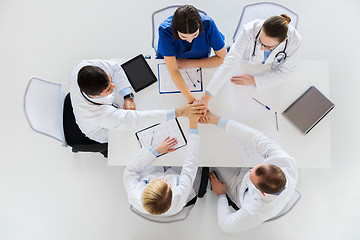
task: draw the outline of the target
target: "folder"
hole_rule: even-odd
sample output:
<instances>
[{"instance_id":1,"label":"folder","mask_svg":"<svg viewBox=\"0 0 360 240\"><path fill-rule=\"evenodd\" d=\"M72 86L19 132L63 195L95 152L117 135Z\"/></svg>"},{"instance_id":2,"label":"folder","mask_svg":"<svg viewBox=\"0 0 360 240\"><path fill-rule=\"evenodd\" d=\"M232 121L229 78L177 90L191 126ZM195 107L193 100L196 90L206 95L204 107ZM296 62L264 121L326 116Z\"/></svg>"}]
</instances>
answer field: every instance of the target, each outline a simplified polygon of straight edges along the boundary
<instances>
[{"instance_id":1,"label":"folder","mask_svg":"<svg viewBox=\"0 0 360 240\"><path fill-rule=\"evenodd\" d=\"M289 120L302 132L306 134L312 129L333 109L335 105L314 86L311 86L286 109L286 110L281 114Z\"/></svg>"}]
</instances>

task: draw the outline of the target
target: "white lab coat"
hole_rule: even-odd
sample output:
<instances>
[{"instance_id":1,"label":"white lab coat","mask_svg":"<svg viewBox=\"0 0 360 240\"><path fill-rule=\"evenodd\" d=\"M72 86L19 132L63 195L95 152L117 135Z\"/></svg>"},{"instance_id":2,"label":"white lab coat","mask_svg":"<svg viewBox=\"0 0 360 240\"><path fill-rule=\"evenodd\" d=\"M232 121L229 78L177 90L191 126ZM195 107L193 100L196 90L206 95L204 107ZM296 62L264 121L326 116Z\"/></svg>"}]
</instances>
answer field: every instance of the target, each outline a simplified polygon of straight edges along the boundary
<instances>
[{"instance_id":1,"label":"white lab coat","mask_svg":"<svg viewBox=\"0 0 360 240\"><path fill-rule=\"evenodd\" d=\"M122 98L120 91L130 86L127 78L123 70L119 64L115 62L95 59L96 60L86 60L78 62L71 75L70 94L72 105L76 121L82 132L89 138L101 143L104 143L108 141L108 129L137 129L144 126L148 126L155 123L162 122L167 120L167 114L165 110L147 111L124 110L120 108L116 108L111 104L114 103L121 107L122 103ZM104 104L99 106L87 101L81 93L77 81L77 76L80 69L86 65L96 66L101 68L110 75L115 86L113 93L105 97L91 98L90 100L97 103Z\"/></svg>"},{"instance_id":2,"label":"white lab coat","mask_svg":"<svg viewBox=\"0 0 360 240\"><path fill-rule=\"evenodd\" d=\"M264 65L262 64L264 57L264 51L260 50L261 45L257 42L256 46L255 55L252 59L252 55L254 47L255 38L263 24L264 20L254 20L244 25L238 38L232 46L229 52L226 56L222 65L218 67L208 85L207 90L209 92L213 95L215 95L221 87L235 75L242 74L246 74L246 72L242 72L240 65L240 61L245 61L253 65ZM272 70L271 66L277 53L283 50L285 45L285 41L283 42L273 50L265 62L265 68L268 70L261 74L255 74L254 77L257 89L263 89L283 82L290 73L294 71L298 61L298 57L301 41L301 37L293 26L289 25L288 34L288 42L286 50L287 57L279 68Z\"/></svg>"},{"instance_id":3,"label":"white lab coat","mask_svg":"<svg viewBox=\"0 0 360 240\"><path fill-rule=\"evenodd\" d=\"M252 183L249 176L250 172L243 174L238 174L233 177L238 177L237 181L231 181L237 186L227 186L227 189L236 189L237 194L237 199L233 199L237 204L240 210L233 212L228 205L226 197L220 196L218 200L218 223L221 229L225 232L233 233L238 232L252 228L271 218L276 216L287 204L293 196L296 187L298 176L296 161L291 157L277 144L272 140L264 135L260 132L235 121L230 120L226 127L226 132L234 136L245 140L265 158L263 164L272 164L281 168L285 175L287 180L285 188L279 195L267 194L263 195Z\"/></svg>"},{"instance_id":4,"label":"white lab coat","mask_svg":"<svg viewBox=\"0 0 360 240\"><path fill-rule=\"evenodd\" d=\"M140 212L151 215L143 208L141 200L142 193L148 183L154 179L161 179L166 178L168 183L171 185L172 193L172 201L170 209L160 216L171 216L176 214L182 210L189 200L196 196L196 192L193 188L194 179L195 179L198 167L200 136L197 134L188 134L188 142L183 167L172 167L166 170L162 167L149 165L157 158L146 148L142 148L131 162L127 166L124 171L124 183L128 198L130 204Z\"/></svg>"}]
</instances>

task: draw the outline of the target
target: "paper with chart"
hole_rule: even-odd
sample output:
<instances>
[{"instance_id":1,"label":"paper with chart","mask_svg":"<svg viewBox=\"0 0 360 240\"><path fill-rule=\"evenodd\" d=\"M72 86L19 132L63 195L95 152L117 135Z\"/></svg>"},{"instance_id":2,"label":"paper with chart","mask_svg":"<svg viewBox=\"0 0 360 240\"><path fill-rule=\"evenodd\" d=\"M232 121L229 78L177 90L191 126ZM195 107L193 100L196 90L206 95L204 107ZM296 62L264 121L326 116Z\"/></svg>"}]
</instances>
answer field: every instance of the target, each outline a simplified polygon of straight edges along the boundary
<instances>
[{"instance_id":1,"label":"paper with chart","mask_svg":"<svg viewBox=\"0 0 360 240\"><path fill-rule=\"evenodd\" d=\"M202 77L202 72L201 68L188 68L186 69L181 69L180 72L186 84L192 93L193 92L200 92L203 90ZM159 91L161 94L168 93L180 93L179 89L177 87L174 83L168 71L165 63L159 63L158 66Z\"/></svg>"},{"instance_id":2,"label":"paper with chart","mask_svg":"<svg viewBox=\"0 0 360 240\"><path fill-rule=\"evenodd\" d=\"M146 147L151 146L155 148L157 146L162 142L168 137L172 138L176 138L178 142L173 148L176 149L184 146L188 143L187 142L180 125L177 119L175 118L160 124L157 124L144 129L137 132L136 135L142 147Z\"/></svg>"}]
</instances>

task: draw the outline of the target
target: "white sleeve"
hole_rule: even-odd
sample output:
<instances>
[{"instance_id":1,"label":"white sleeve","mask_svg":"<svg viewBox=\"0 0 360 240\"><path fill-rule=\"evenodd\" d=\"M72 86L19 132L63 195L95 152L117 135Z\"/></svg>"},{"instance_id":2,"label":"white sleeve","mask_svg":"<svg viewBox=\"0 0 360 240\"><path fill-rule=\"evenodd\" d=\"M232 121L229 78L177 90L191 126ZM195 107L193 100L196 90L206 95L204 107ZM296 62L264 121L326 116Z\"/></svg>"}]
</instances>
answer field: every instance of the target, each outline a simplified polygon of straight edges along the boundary
<instances>
[{"instance_id":1,"label":"white sleeve","mask_svg":"<svg viewBox=\"0 0 360 240\"><path fill-rule=\"evenodd\" d=\"M108 129L132 130L136 130L140 128L145 127L161 122L165 122L167 119L167 110L153 110L145 111L129 110L117 109L111 106L98 106L104 108L103 111L98 111L102 113L99 117L99 126Z\"/></svg>"},{"instance_id":2,"label":"white sleeve","mask_svg":"<svg viewBox=\"0 0 360 240\"><path fill-rule=\"evenodd\" d=\"M264 89L278 84L282 82L293 72L294 72L298 62L298 58L301 42L301 36L294 34L292 39L293 43L289 46L287 48L286 52L287 56L282 66L277 69L272 69L262 74L258 75L254 75L255 82L257 89Z\"/></svg>"},{"instance_id":3,"label":"white sleeve","mask_svg":"<svg viewBox=\"0 0 360 240\"><path fill-rule=\"evenodd\" d=\"M179 192L179 199L177 199L172 203L176 203L176 206L172 206L174 212L180 211L186 204L189 196L193 187L193 183L195 179L198 167L199 153L200 136L197 134L189 134L188 139L188 144L185 156L185 160L179 177L179 182L177 188Z\"/></svg>"},{"instance_id":4,"label":"white sleeve","mask_svg":"<svg viewBox=\"0 0 360 240\"><path fill-rule=\"evenodd\" d=\"M221 195L218 199L217 207L218 211L218 223L221 230L228 233L237 233L254 227L261 224L263 221L263 219L258 217L251 214L243 208L235 212L232 211L229 206L225 195Z\"/></svg>"},{"instance_id":5,"label":"white sleeve","mask_svg":"<svg viewBox=\"0 0 360 240\"><path fill-rule=\"evenodd\" d=\"M213 96L215 96L221 87L234 76L235 71L237 71L239 66L240 61L243 57L245 49L252 44L251 38L249 32L242 29L239 37L231 47L224 60L223 64L219 66L210 81L208 85L206 90Z\"/></svg>"},{"instance_id":6,"label":"white sleeve","mask_svg":"<svg viewBox=\"0 0 360 240\"><path fill-rule=\"evenodd\" d=\"M275 142L271 139L266 136L261 132L257 130L235 121L229 119L229 121L225 128L226 132L234 136L242 139L246 141L250 145L256 149L258 153L264 157L270 163L272 160L272 164L275 164L280 167L291 166L291 168L296 168L296 161L291 157Z\"/></svg>"},{"instance_id":7,"label":"white sleeve","mask_svg":"<svg viewBox=\"0 0 360 240\"><path fill-rule=\"evenodd\" d=\"M130 195L132 191L133 190L134 190L139 183L141 179L140 180L140 175L143 170L153 162L156 158L147 148L142 148L130 162L129 162L124 171L124 181L125 189L128 195Z\"/></svg>"}]
</instances>

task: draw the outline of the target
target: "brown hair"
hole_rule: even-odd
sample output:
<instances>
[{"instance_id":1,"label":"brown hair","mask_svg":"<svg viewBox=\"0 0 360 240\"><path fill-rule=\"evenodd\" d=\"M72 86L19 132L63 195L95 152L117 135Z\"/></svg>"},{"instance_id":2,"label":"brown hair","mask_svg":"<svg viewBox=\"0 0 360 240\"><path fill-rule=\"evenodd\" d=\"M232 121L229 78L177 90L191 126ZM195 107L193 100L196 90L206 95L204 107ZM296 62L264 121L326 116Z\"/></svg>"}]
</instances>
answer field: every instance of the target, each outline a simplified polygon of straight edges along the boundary
<instances>
[{"instance_id":1,"label":"brown hair","mask_svg":"<svg viewBox=\"0 0 360 240\"><path fill-rule=\"evenodd\" d=\"M282 14L279 16L273 16L267 19L264 23L262 27L266 35L273 38L277 38L279 41L283 41L287 36L288 28L289 23L291 22L291 18L287 15L286 14Z\"/></svg>"},{"instance_id":2,"label":"brown hair","mask_svg":"<svg viewBox=\"0 0 360 240\"><path fill-rule=\"evenodd\" d=\"M278 167L274 165L270 164L267 165L258 167L255 172L256 176L261 177L261 181L258 183L256 187L261 191L269 194L273 194L278 193L282 191L286 184L286 179L285 175L282 170Z\"/></svg>"},{"instance_id":3,"label":"brown hair","mask_svg":"<svg viewBox=\"0 0 360 240\"><path fill-rule=\"evenodd\" d=\"M168 211L168 210L171 206L172 196L172 191L168 184L164 181L160 179L154 179L147 185L143 192L142 197L142 204L146 211L153 215L159 215L164 213Z\"/></svg>"},{"instance_id":4,"label":"brown hair","mask_svg":"<svg viewBox=\"0 0 360 240\"><path fill-rule=\"evenodd\" d=\"M180 39L178 33L178 31L185 34L192 34L196 32L199 28L199 32L200 34L203 30L203 24L199 12L194 6L190 5L183 5L178 8L175 12L173 16L171 25L173 33L173 37L178 40Z\"/></svg>"}]
</instances>

